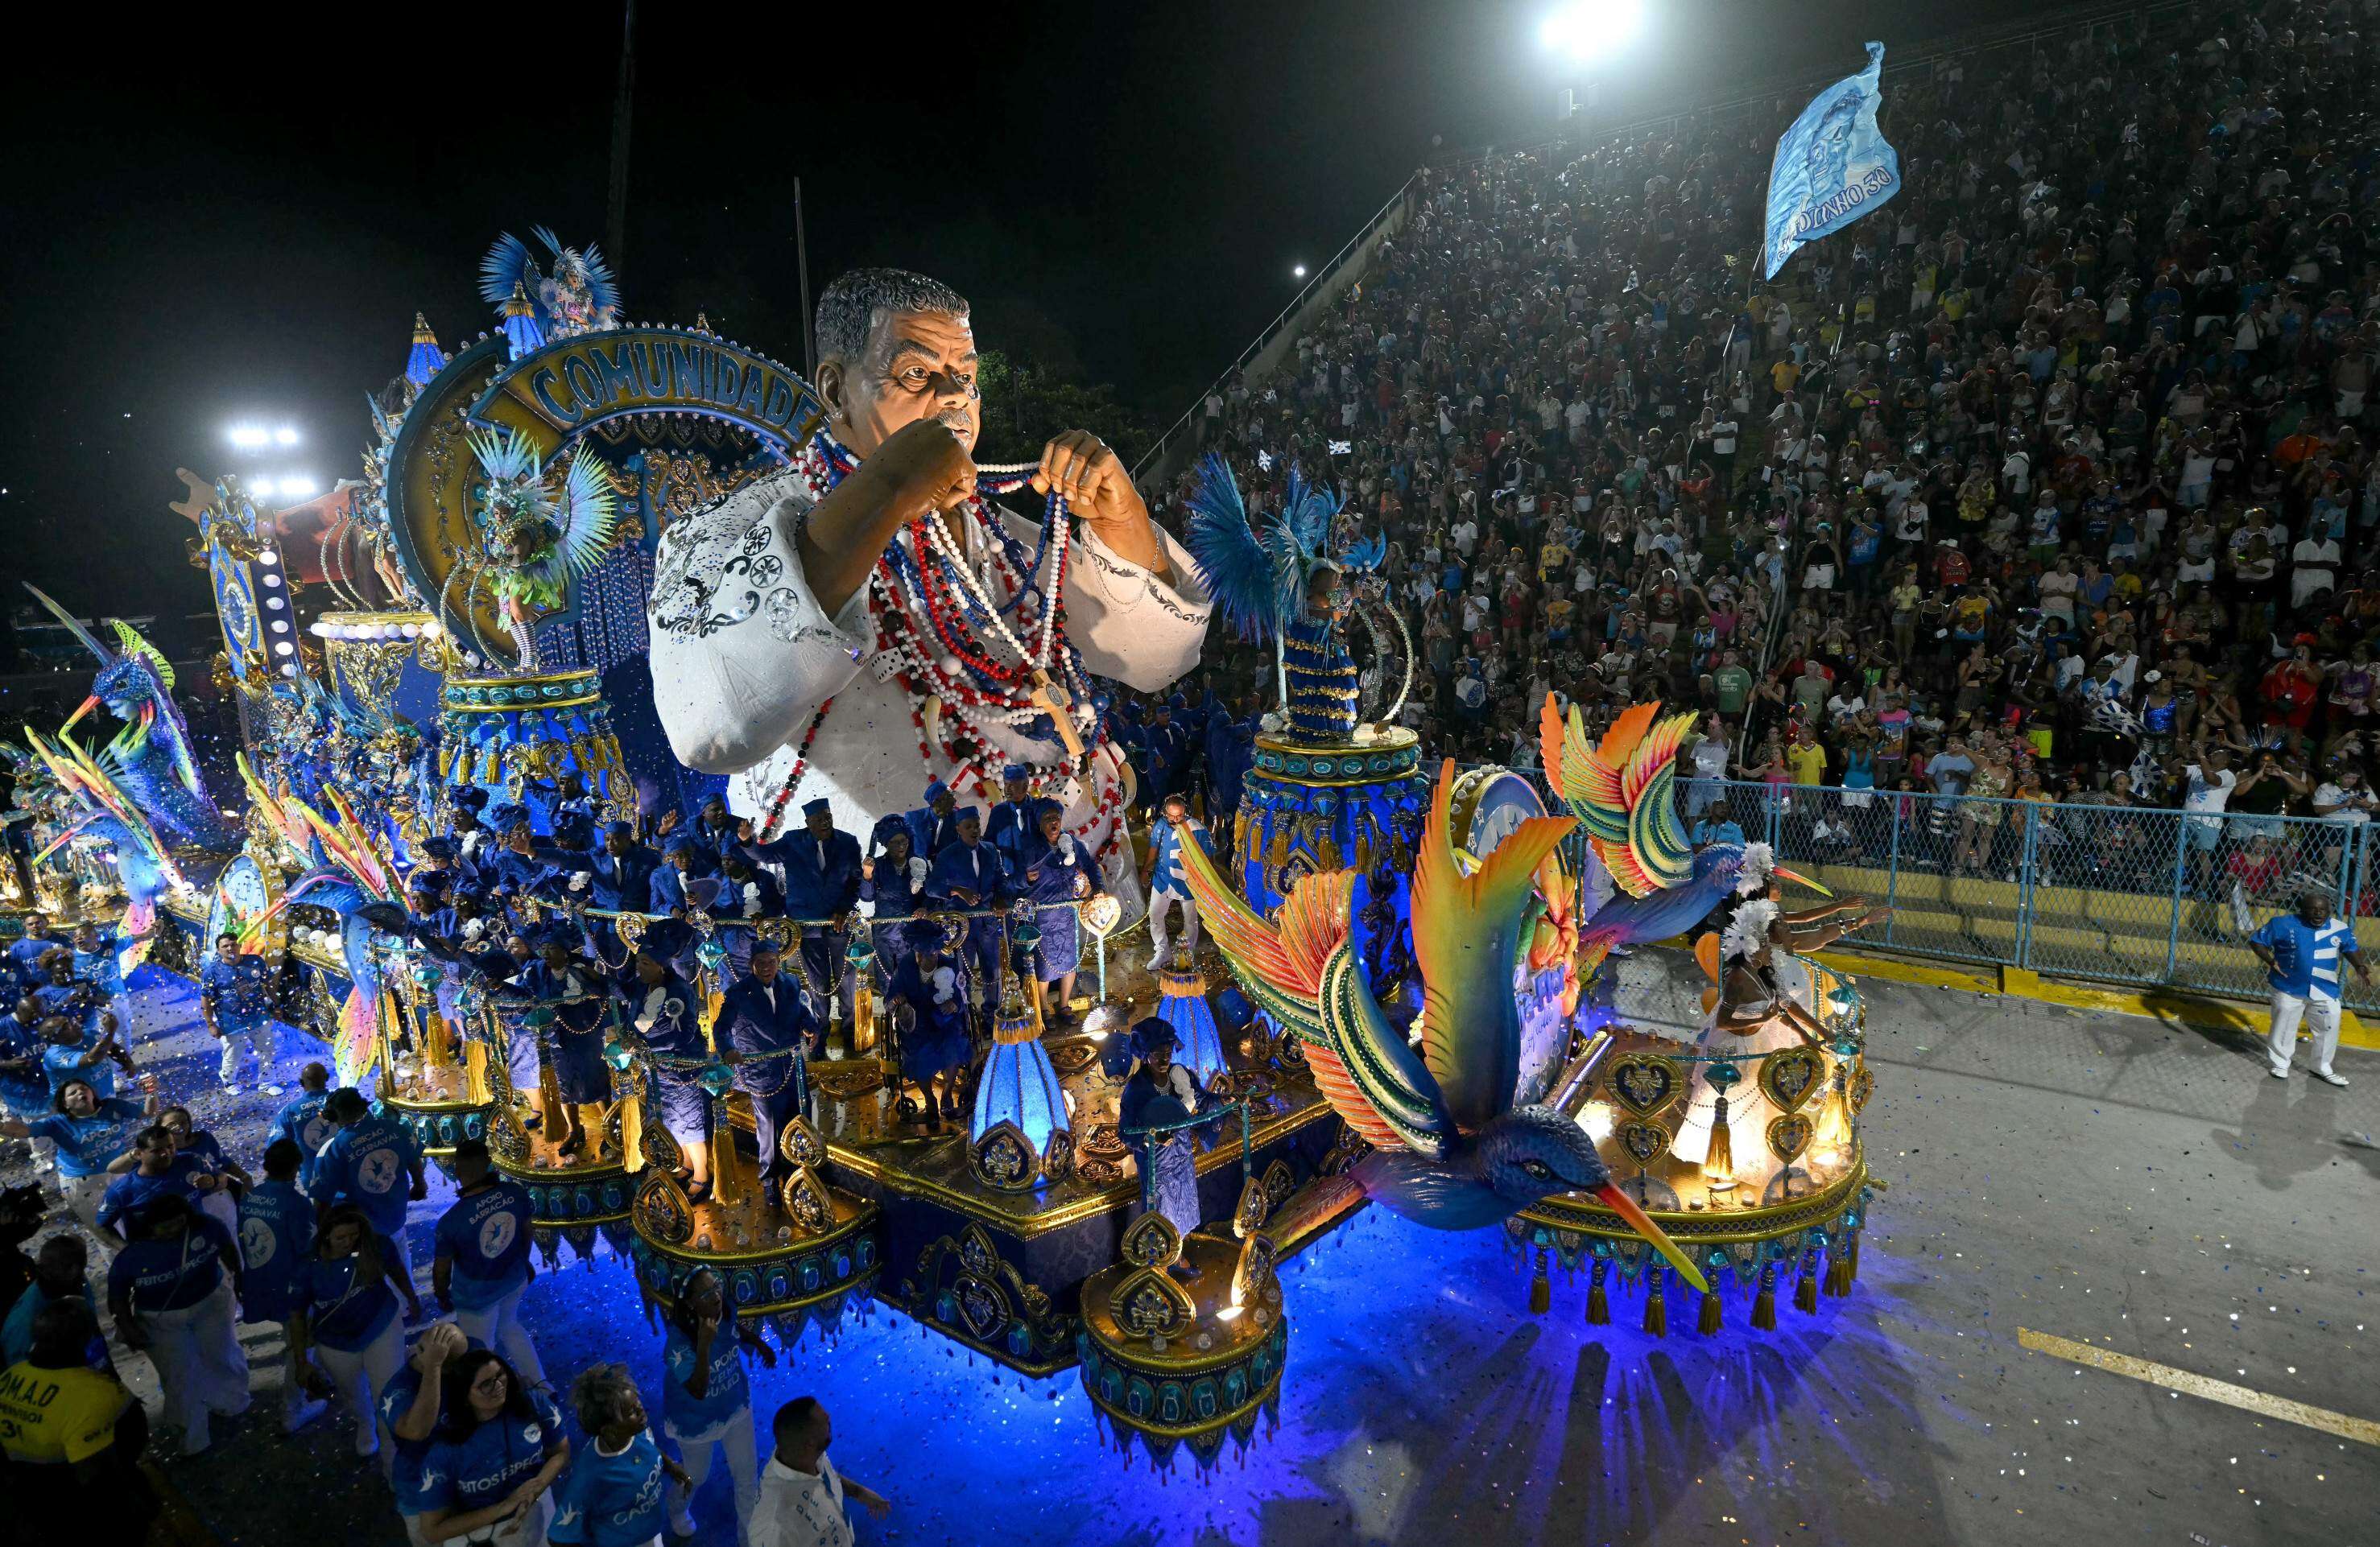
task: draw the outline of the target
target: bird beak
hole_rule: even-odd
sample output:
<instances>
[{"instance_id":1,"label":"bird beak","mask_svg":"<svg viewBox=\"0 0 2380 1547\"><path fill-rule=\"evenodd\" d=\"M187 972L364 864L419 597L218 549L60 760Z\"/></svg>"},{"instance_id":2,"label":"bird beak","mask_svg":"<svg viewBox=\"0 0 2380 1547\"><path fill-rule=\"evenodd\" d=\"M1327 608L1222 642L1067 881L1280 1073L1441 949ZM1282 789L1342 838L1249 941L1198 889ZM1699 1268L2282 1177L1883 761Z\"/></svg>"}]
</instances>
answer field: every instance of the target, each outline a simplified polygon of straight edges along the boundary
<instances>
[{"instance_id":1,"label":"bird beak","mask_svg":"<svg viewBox=\"0 0 2380 1547\"><path fill-rule=\"evenodd\" d=\"M86 698L62 726L61 731L69 730L83 718L99 706L101 701L98 696L94 695Z\"/></svg>"},{"instance_id":2,"label":"bird beak","mask_svg":"<svg viewBox=\"0 0 2380 1547\"><path fill-rule=\"evenodd\" d=\"M1829 897L1833 895L1829 888L1811 878L1781 865L1774 865L1771 874L1781 879L1816 891L1822 895Z\"/></svg>"},{"instance_id":3,"label":"bird beak","mask_svg":"<svg viewBox=\"0 0 2380 1547\"><path fill-rule=\"evenodd\" d=\"M1608 1183L1596 1190L1596 1196L1655 1247L1681 1275L1699 1292L1708 1293L1708 1285L1702 1274L1682 1250L1616 1183Z\"/></svg>"}]
</instances>

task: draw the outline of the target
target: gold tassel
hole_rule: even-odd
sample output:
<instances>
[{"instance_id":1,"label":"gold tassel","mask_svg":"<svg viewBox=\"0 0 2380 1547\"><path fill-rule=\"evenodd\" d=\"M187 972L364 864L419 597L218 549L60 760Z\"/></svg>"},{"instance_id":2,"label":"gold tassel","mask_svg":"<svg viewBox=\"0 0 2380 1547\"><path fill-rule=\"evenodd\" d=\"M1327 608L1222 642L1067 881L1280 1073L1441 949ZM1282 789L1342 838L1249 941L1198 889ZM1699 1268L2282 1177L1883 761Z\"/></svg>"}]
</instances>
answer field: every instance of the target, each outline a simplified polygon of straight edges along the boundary
<instances>
[{"instance_id":1,"label":"gold tassel","mask_svg":"<svg viewBox=\"0 0 2380 1547\"><path fill-rule=\"evenodd\" d=\"M1702 1298L1699 1321L1699 1333L1704 1335L1714 1335L1722 1329L1722 1308L1720 1297L1717 1289L1713 1287L1706 1291Z\"/></svg>"},{"instance_id":2,"label":"gold tassel","mask_svg":"<svg viewBox=\"0 0 2380 1547\"><path fill-rule=\"evenodd\" d=\"M1723 1093L1716 1097L1711 1138L1702 1170L1703 1177L1717 1190L1719 1186L1731 1186L1735 1179L1728 1098Z\"/></svg>"},{"instance_id":3,"label":"gold tassel","mask_svg":"<svg viewBox=\"0 0 2380 1547\"><path fill-rule=\"evenodd\" d=\"M1811 1313L1816 1310L1818 1295L1815 1251L1804 1255L1794 1295L1794 1302L1798 1310Z\"/></svg>"},{"instance_id":4,"label":"gold tassel","mask_svg":"<svg viewBox=\"0 0 2380 1547\"><path fill-rule=\"evenodd\" d=\"M1774 1289L1777 1276L1776 1263L1770 1263L1764 1265L1761 1272L1758 1289L1751 1313L1751 1325L1757 1330L1773 1330L1777 1324Z\"/></svg>"},{"instance_id":5,"label":"gold tassel","mask_svg":"<svg viewBox=\"0 0 2380 1547\"><path fill-rule=\"evenodd\" d=\"M1850 1238L1848 1249L1850 1277L1855 1280L1859 1275L1860 1258L1860 1235L1855 1231Z\"/></svg>"},{"instance_id":6,"label":"gold tassel","mask_svg":"<svg viewBox=\"0 0 2380 1547\"><path fill-rule=\"evenodd\" d=\"M1529 1308L1531 1314L1543 1315L1549 1310L1551 1298L1547 1250L1541 1246L1536 1252L1535 1271L1530 1287Z\"/></svg>"},{"instance_id":7,"label":"gold tassel","mask_svg":"<svg viewBox=\"0 0 2380 1547\"><path fill-rule=\"evenodd\" d=\"M1840 1298L1849 1294L1852 1278L1852 1263L1848 1248L1839 1244L1830 1255L1828 1268L1823 1282L1823 1292L1829 1297Z\"/></svg>"},{"instance_id":8,"label":"gold tassel","mask_svg":"<svg viewBox=\"0 0 2380 1547\"><path fill-rule=\"evenodd\" d=\"M1609 1259L1597 1258L1594 1261L1585 1319L1589 1325L1607 1325L1610 1319L1606 1283L1609 1266Z\"/></svg>"},{"instance_id":9,"label":"gold tassel","mask_svg":"<svg viewBox=\"0 0 2380 1547\"><path fill-rule=\"evenodd\" d=\"M1647 1288L1643 1329L1648 1335L1666 1336L1666 1307L1663 1284L1664 1269L1658 1264L1647 1270L1646 1279Z\"/></svg>"}]
</instances>

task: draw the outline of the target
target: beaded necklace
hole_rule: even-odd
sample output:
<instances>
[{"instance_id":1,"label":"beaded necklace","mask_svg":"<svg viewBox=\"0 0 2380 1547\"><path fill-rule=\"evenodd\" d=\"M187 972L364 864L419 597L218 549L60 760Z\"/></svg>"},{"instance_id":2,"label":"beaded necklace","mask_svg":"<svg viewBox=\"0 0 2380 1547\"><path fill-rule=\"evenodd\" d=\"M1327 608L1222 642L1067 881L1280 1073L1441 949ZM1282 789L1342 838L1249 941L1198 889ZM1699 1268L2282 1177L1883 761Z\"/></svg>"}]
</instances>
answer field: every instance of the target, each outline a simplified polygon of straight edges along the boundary
<instances>
[{"instance_id":1,"label":"beaded necklace","mask_svg":"<svg viewBox=\"0 0 2380 1547\"><path fill-rule=\"evenodd\" d=\"M1067 753L1069 780L1083 767L1087 750L1074 705L1088 702L1093 688L1075 648L1062 638L1062 597L1068 557L1065 502L1052 490L1036 550L1030 553L983 500L1026 485L1038 463L979 467L978 492L955 510L965 537L984 559L979 571L942 521L930 512L896 533L868 578L874 649L884 675L908 695L921 762L933 767L937 749L954 771L953 781L988 798L996 746L987 733L992 726L1023 727L1046 719ZM856 464L857 459L822 432L802 448L794 464L820 496L832 490ZM807 768L808 753L832 701L816 711L802 739L793 767L766 807L760 837L772 837ZM1101 812L1121 804L1120 788L1099 803ZM1003 582L1010 594L1006 603L997 599Z\"/></svg>"}]
</instances>

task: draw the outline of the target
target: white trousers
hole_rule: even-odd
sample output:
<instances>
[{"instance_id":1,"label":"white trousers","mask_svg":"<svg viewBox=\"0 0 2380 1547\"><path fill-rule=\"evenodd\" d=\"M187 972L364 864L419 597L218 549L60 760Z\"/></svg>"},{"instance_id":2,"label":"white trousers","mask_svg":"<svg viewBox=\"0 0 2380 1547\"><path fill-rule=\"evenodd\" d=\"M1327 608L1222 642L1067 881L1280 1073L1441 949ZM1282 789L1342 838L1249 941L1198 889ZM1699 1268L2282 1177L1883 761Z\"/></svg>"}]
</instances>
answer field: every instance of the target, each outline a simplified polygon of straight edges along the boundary
<instances>
[{"instance_id":1,"label":"white trousers","mask_svg":"<svg viewBox=\"0 0 2380 1547\"><path fill-rule=\"evenodd\" d=\"M214 1190L198 1195L196 1201L200 1211L224 1227L238 1251L239 1228L237 1204L227 1185L218 1185ZM245 1266L244 1251L241 1259Z\"/></svg>"},{"instance_id":2,"label":"white trousers","mask_svg":"<svg viewBox=\"0 0 2380 1547\"><path fill-rule=\"evenodd\" d=\"M273 1059L277 1040L274 1023L267 1020L249 1032L226 1031L220 1040L219 1080L225 1084L237 1082L252 1054L258 1077L262 1078Z\"/></svg>"},{"instance_id":3,"label":"white trousers","mask_svg":"<svg viewBox=\"0 0 2380 1547\"><path fill-rule=\"evenodd\" d=\"M97 1213L112 1178L104 1173L92 1176L74 1177L60 1176L60 1185L65 1203L70 1215L99 1244L101 1252L110 1258L115 1250L98 1234Z\"/></svg>"},{"instance_id":4,"label":"white trousers","mask_svg":"<svg viewBox=\"0 0 2380 1547\"><path fill-rule=\"evenodd\" d=\"M246 1356L237 1340L233 1296L227 1277L208 1297L187 1308L144 1313L141 1318L151 1338L150 1356L159 1373L167 1420L184 1429L184 1454L196 1454L208 1448L210 1414L231 1416L246 1410L249 1401L249 1372Z\"/></svg>"},{"instance_id":5,"label":"white trousers","mask_svg":"<svg viewBox=\"0 0 2380 1547\"><path fill-rule=\"evenodd\" d=\"M1156 889L1151 895L1148 915L1153 966L1161 970L1170 960L1168 919L1172 912L1178 907L1183 918L1182 945L1195 955L1201 939L1198 914L1190 898Z\"/></svg>"},{"instance_id":6,"label":"white trousers","mask_svg":"<svg viewBox=\"0 0 2380 1547\"><path fill-rule=\"evenodd\" d=\"M384 1471L394 1470L394 1441L379 1433L378 1399L380 1391L398 1372L404 1360L404 1333L401 1314L395 1316L373 1341L359 1350L345 1351L316 1344L312 1350L334 1385L338 1399L346 1406L356 1421L355 1452L359 1457L381 1454Z\"/></svg>"},{"instance_id":7,"label":"white trousers","mask_svg":"<svg viewBox=\"0 0 2380 1547\"><path fill-rule=\"evenodd\" d=\"M535 1344L518 1316L519 1303L528 1286L525 1284L486 1306L475 1310L458 1307L453 1315L457 1325L478 1344L499 1352L527 1384L536 1386L546 1383Z\"/></svg>"},{"instance_id":8,"label":"white trousers","mask_svg":"<svg viewBox=\"0 0 2380 1547\"><path fill-rule=\"evenodd\" d=\"M2298 997L2276 991L2271 995L2268 1051L2273 1070L2285 1075L2289 1069L2301 1019L2314 1033L2313 1069L2330 1073L2341 1030L2341 1001L2322 996Z\"/></svg>"},{"instance_id":9,"label":"white trousers","mask_svg":"<svg viewBox=\"0 0 2380 1547\"><path fill-rule=\"evenodd\" d=\"M739 1541L745 1540L758 1495L759 1472L753 1417L748 1404L718 1426L690 1436L673 1434L690 1481L686 1488L672 1488L671 1510L677 1523L688 1523L692 1498L704 1486L712 1466L714 1447L723 1448L734 1486L734 1502ZM678 1534L692 1535L690 1529Z\"/></svg>"}]
</instances>

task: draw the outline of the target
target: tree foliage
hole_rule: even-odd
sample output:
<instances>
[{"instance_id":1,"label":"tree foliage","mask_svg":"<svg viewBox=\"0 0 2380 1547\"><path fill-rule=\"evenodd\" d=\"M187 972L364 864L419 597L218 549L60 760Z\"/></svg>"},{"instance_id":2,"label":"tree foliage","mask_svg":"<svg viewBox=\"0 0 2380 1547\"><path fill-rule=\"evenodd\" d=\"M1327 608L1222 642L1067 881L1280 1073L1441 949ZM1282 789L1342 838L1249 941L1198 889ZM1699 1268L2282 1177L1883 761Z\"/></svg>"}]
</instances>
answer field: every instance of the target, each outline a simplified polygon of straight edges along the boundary
<instances>
[{"instance_id":1,"label":"tree foliage","mask_svg":"<svg viewBox=\"0 0 2380 1547\"><path fill-rule=\"evenodd\" d=\"M1111 446L1128 467L1154 444L1157 431L1140 413L1120 401L1111 384L1083 384L1033 360L995 349L981 352L978 364L983 430L977 458L985 463L1012 463L1037 459L1049 440L1068 429L1089 429Z\"/></svg>"}]
</instances>

